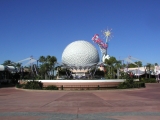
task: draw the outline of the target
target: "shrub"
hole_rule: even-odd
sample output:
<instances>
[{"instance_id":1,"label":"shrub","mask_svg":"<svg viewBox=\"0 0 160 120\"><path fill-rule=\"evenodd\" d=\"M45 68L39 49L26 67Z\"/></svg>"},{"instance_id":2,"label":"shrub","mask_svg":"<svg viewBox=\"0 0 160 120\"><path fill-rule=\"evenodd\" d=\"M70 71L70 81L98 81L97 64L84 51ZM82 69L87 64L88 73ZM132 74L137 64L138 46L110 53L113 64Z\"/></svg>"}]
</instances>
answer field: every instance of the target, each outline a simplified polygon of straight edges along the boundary
<instances>
[{"instance_id":1,"label":"shrub","mask_svg":"<svg viewBox=\"0 0 160 120\"><path fill-rule=\"evenodd\" d=\"M124 83L120 83L117 87L118 89L122 89L133 88L142 88L143 87L144 88L145 87L145 83L143 82L135 82L132 84L127 83L129 82L122 82Z\"/></svg>"},{"instance_id":2,"label":"shrub","mask_svg":"<svg viewBox=\"0 0 160 120\"><path fill-rule=\"evenodd\" d=\"M119 89L126 89L127 87L127 85L123 82L124 83L120 83L117 87Z\"/></svg>"},{"instance_id":3,"label":"shrub","mask_svg":"<svg viewBox=\"0 0 160 120\"><path fill-rule=\"evenodd\" d=\"M140 81L147 83L156 83L156 79L152 78L148 79L141 79Z\"/></svg>"},{"instance_id":4,"label":"shrub","mask_svg":"<svg viewBox=\"0 0 160 120\"><path fill-rule=\"evenodd\" d=\"M58 90L58 87L53 85L50 85L46 87L45 90Z\"/></svg>"},{"instance_id":5,"label":"shrub","mask_svg":"<svg viewBox=\"0 0 160 120\"><path fill-rule=\"evenodd\" d=\"M16 84L16 87L19 88L23 88L25 84Z\"/></svg>"},{"instance_id":6,"label":"shrub","mask_svg":"<svg viewBox=\"0 0 160 120\"><path fill-rule=\"evenodd\" d=\"M41 80L43 78L39 75L38 75L34 78L37 80Z\"/></svg>"},{"instance_id":7,"label":"shrub","mask_svg":"<svg viewBox=\"0 0 160 120\"><path fill-rule=\"evenodd\" d=\"M122 83L120 83L117 87L118 89L122 89L133 88L138 88L145 87L145 82L140 81L142 82L135 82L134 79L127 76L126 81Z\"/></svg>"},{"instance_id":8,"label":"shrub","mask_svg":"<svg viewBox=\"0 0 160 120\"><path fill-rule=\"evenodd\" d=\"M42 89L43 87L43 83L42 83L38 81L28 81L24 86L23 88L26 89Z\"/></svg>"}]
</instances>

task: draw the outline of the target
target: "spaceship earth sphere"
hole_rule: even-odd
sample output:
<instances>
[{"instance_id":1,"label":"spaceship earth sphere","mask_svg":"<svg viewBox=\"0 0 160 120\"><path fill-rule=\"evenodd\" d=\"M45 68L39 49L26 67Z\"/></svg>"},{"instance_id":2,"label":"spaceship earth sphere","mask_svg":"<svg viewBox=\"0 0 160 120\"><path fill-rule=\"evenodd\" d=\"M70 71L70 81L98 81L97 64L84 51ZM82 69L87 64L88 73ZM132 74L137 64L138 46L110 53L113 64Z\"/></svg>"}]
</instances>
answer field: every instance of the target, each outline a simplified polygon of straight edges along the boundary
<instances>
[{"instance_id":1,"label":"spaceship earth sphere","mask_svg":"<svg viewBox=\"0 0 160 120\"><path fill-rule=\"evenodd\" d=\"M77 40L79 41L75 41L69 44L64 50L62 54L62 63L69 65L82 66L84 66L88 64L97 63L99 62L99 55L97 49L90 43L86 41L82 40Z\"/></svg>"}]
</instances>

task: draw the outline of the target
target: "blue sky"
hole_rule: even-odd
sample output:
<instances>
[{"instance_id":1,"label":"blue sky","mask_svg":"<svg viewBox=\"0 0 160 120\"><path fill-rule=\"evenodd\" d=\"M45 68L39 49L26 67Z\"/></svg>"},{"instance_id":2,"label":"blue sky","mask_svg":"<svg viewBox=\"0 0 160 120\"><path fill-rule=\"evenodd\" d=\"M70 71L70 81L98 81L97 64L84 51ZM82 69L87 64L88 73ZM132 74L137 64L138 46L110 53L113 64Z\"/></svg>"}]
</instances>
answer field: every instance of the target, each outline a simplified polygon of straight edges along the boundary
<instances>
[{"instance_id":1,"label":"blue sky","mask_svg":"<svg viewBox=\"0 0 160 120\"><path fill-rule=\"evenodd\" d=\"M94 44L98 48L91 40L94 34L99 34L103 40L103 38L101 30L111 29L112 27L113 36L109 43L108 54L117 58L118 59L122 59L127 57L132 56L141 60L144 64L149 63L156 63L160 64L160 57L159 53L160 43L160 0L0 0L0 52L1 50L0 65L6 60L11 60L15 62L29 57L32 55L37 60L41 55L45 56L49 55L54 56L61 62L62 53L66 46L70 43L77 40L85 40L90 42Z\"/></svg>"}]
</instances>

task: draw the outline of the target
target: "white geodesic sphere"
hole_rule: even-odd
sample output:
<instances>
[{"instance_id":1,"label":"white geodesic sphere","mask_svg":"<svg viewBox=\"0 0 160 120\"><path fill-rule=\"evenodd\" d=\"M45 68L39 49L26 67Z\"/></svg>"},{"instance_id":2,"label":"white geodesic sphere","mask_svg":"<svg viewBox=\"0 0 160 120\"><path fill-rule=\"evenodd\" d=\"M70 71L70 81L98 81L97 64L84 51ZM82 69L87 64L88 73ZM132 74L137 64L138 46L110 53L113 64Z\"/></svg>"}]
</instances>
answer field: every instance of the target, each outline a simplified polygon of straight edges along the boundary
<instances>
[{"instance_id":1,"label":"white geodesic sphere","mask_svg":"<svg viewBox=\"0 0 160 120\"><path fill-rule=\"evenodd\" d=\"M90 43L86 41L82 40L77 40L79 41L75 41L69 44L64 50L62 56L62 63L69 65L82 66L83 66L94 63L98 63L99 61L99 55L97 49Z\"/></svg>"}]
</instances>

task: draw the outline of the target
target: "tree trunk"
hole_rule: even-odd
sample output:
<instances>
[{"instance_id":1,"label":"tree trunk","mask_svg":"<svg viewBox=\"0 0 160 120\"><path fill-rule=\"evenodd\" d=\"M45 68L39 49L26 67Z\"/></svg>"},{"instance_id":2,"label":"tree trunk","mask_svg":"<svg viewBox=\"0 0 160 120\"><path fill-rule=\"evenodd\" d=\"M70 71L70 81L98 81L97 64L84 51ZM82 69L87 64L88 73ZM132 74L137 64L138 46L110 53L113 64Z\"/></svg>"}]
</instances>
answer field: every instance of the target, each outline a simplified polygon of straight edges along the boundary
<instances>
[{"instance_id":1,"label":"tree trunk","mask_svg":"<svg viewBox=\"0 0 160 120\"><path fill-rule=\"evenodd\" d=\"M145 69L145 79L147 79L147 74Z\"/></svg>"},{"instance_id":2,"label":"tree trunk","mask_svg":"<svg viewBox=\"0 0 160 120\"><path fill-rule=\"evenodd\" d=\"M45 72L45 81L47 78L47 74Z\"/></svg>"},{"instance_id":3,"label":"tree trunk","mask_svg":"<svg viewBox=\"0 0 160 120\"><path fill-rule=\"evenodd\" d=\"M117 67L117 79L119 79L119 69Z\"/></svg>"},{"instance_id":4,"label":"tree trunk","mask_svg":"<svg viewBox=\"0 0 160 120\"><path fill-rule=\"evenodd\" d=\"M150 66L149 68L149 80L151 76L150 73Z\"/></svg>"}]
</instances>

